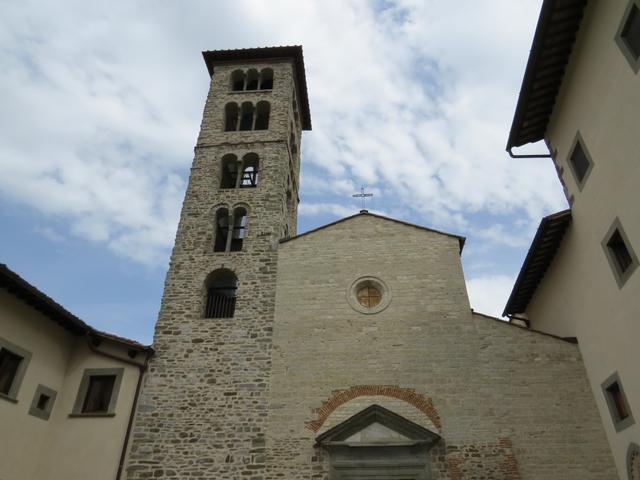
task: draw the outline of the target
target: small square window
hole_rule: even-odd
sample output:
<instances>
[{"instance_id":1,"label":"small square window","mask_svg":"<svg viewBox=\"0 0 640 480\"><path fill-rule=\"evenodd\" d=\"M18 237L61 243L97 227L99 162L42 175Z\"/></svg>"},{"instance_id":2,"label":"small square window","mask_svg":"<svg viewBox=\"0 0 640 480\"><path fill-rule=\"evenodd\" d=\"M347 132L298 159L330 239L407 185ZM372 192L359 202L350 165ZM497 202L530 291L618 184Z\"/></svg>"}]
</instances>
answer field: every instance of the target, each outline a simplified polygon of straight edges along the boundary
<instances>
[{"instance_id":1,"label":"small square window","mask_svg":"<svg viewBox=\"0 0 640 480\"><path fill-rule=\"evenodd\" d=\"M615 260L618 270L622 275L632 265L632 258L618 229L616 229L607 243L607 246L612 255Z\"/></svg>"},{"instance_id":2,"label":"small square window","mask_svg":"<svg viewBox=\"0 0 640 480\"><path fill-rule=\"evenodd\" d=\"M71 416L111 416L115 415L115 408L124 369L121 368L117 369L89 369L85 370L76 399Z\"/></svg>"},{"instance_id":3,"label":"small square window","mask_svg":"<svg viewBox=\"0 0 640 480\"><path fill-rule=\"evenodd\" d=\"M631 0L622 18L621 24L616 36L616 40L622 52L636 74L640 69L640 0Z\"/></svg>"},{"instance_id":4,"label":"small square window","mask_svg":"<svg viewBox=\"0 0 640 480\"><path fill-rule=\"evenodd\" d=\"M623 420L629 417L629 413L624 397L620 388L620 386L616 381L606 388L607 393L611 399L613 404L616 417L619 421Z\"/></svg>"},{"instance_id":5,"label":"small square window","mask_svg":"<svg viewBox=\"0 0 640 480\"><path fill-rule=\"evenodd\" d=\"M15 380L18 370L23 358L4 348L0 350L0 393L8 395Z\"/></svg>"},{"instance_id":6,"label":"small square window","mask_svg":"<svg viewBox=\"0 0 640 480\"><path fill-rule=\"evenodd\" d=\"M57 392L43 385L38 385L34 394L34 395L29 412L30 415L40 418L44 420L48 420L52 411L56 398Z\"/></svg>"},{"instance_id":7,"label":"small square window","mask_svg":"<svg viewBox=\"0 0 640 480\"><path fill-rule=\"evenodd\" d=\"M111 398L115 381L115 375L99 375L90 377L88 387L82 409L82 413L107 413L109 409L109 405Z\"/></svg>"},{"instance_id":8,"label":"small square window","mask_svg":"<svg viewBox=\"0 0 640 480\"><path fill-rule=\"evenodd\" d=\"M578 133L574 141L573 147L569 156L568 162L572 173L580 190L582 190L587 178L591 171L593 166L593 163L586 149L585 144L580 134Z\"/></svg>"},{"instance_id":9,"label":"small square window","mask_svg":"<svg viewBox=\"0 0 640 480\"><path fill-rule=\"evenodd\" d=\"M618 219L616 219L610 228L602 243L606 255L619 287L622 287L626 282L638 265L638 260L632 248Z\"/></svg>"},{"instance_id":10,"label":"small square window","mask_svg":"<svg viewBox=\"0 0 640 480\"><path fill-rule=\"evenodd\" d=\"M46 410L47 407L51 398L50 396L44 394L40 394L37 400L36 407L39 410Z\"/></svg>"},{"instance_id":11,"label":"small square window","mask_svg":"<svg viewBox=\"0 0 640 480\"><path fill-rule=\"evenodd\" d=\"M17 402L17 395L31 357L31 353L21 348L5 339L0 336L0 398L14 402Z\"/></svg>"},{"instance_id":12,"label":"small square window","mask_svg":"<svg viewBox=\"0 0 640 480\"><path fill-rule=\"evenodd\" d=\"M633 424L634 420L629 407L619 376L616 372L603 382L602 387L609 410L615 427L618 432Z\"/></svg>"}]
</instances>

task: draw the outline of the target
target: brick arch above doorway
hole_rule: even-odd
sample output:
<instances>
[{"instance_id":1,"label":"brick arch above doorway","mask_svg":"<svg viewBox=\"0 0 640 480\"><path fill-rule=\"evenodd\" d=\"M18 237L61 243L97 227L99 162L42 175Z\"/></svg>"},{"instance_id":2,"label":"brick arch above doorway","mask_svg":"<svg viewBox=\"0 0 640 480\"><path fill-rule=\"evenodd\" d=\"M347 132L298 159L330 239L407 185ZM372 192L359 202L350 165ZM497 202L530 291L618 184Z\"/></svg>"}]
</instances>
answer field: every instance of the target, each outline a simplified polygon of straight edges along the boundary
<instances>
[{"instance_id":1,"label":"brick arch above doorway","mask_svg":"<svg viewBox=\"0 0 640 480\"><path fill-rule=\"evenodd\" d=\"M305 424L308 429L314 432L318 432L330 415L339 407L346 403L359 397L372 396L386 397L401 400L411 405L423 413L438 430L442 430L442 421L435 407L431 398L425 395L418 393L413 389L400 387L395 385L356 385L346 389L334 390L331 395L327 400L323 401L321 406L313 410L316 418L310 421Z\"/></svg>"}]
</instances>

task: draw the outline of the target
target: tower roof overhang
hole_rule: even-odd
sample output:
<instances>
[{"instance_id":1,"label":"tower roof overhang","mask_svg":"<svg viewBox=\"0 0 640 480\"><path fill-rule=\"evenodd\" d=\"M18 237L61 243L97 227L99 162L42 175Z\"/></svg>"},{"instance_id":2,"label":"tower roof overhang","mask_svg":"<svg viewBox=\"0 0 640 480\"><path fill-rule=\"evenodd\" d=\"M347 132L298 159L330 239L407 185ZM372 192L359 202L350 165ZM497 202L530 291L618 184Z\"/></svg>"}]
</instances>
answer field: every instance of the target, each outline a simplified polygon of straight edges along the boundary
<instances>
[{"instance_id":1,"label":"tower roof overhang","mask_svg":"<svg viewBox=\"0 0 640 480\"><path fill-rule=\"evenodd\" d=\"M282 59L292 59L295 68L294 75L298 87L302 129L305 130L311 130L311 119L302 46L285 46L237 49L206 51L202 52L210 76L214 75L215 66L223 64L251 61L260 61Z\"/></svg>"},{"instance_id":2,"label":"tower roof overhang","mask_svg":"<svg viewBox=\"0 0 640 480\"><path fill-rule=\"evenodd\" d=\"M582 19L587 0L544 0L535 32L506 148L510 153L513 148L544 139L548 123L552 114L565 72Z\"/></svg>"}]
</instances>

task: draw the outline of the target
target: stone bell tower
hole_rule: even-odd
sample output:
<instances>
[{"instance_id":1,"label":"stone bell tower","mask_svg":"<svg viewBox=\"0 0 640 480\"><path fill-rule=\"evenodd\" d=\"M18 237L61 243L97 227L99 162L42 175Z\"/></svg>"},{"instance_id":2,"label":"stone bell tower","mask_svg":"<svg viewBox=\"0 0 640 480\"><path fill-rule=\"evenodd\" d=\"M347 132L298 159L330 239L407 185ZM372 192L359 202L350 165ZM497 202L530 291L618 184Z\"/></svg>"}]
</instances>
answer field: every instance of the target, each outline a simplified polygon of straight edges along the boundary
<instances>
[{"instance_id":1,"label":"stone bell tower","mask_svg":"<svg viewBox=\"0 0 640 480\"><path fill-rule=\"evenodd\" d=\"M265 439L268 416L278 240L296 234L301 131L311 129L302 50L301 46L203 52L211 82L170 264L154 339L156 354L151 363L138 405L126 475L128 479L154 478L261 479L265 477Z\"/></svg>"}]
</instances>

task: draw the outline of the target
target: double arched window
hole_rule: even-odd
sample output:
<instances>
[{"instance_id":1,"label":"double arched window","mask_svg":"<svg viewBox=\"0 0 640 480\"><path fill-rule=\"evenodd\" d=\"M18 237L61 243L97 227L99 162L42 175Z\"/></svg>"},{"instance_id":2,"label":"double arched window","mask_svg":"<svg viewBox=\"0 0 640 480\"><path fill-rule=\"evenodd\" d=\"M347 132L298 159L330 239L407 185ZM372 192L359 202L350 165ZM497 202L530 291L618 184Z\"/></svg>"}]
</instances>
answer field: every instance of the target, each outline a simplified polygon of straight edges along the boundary
<instances>
[{"instance_id":1,"label":"double arched window","mask_svg":"<svg viewBox=\"0 0 640 480\"><path fill-rule=\"evenodd\" d=\"M238 70L233 71L231 77L231 87L232 91L272 90L274 74L272 68L264 68L259 72L255 69L249 69L248 71Z\"/></svg>"},{"instance_id":2,"label":"double arched window","mask_svg":"<svg viewBox=\"0 0 640 480\"><path fill-rule=\"evenodd\" d=\"M233 318L236 304L236 295L238 287L238 280L235 274L231 271L227 269L219 269L210 273L205 281L206 298L204 312L204 318Z\"/></svg>"},{"instance_id":3,"label":"double arched window","mask_svg":"<svg viewBox=\"0 0 640 480\"><path fill-rule=\"evenodd\" d=\"M214 252L230 252L241 251L246 236L248 216L246 207L239 206L233 209L231 216L227 207L219 208L216 212L214 221L215 223Z\"/></svg>"},{"instance_id":4,"label":"double arched window","mask_svg":"<svg viewBox=\"0 0 640 480\"><path fill-rule=\"evenodd\" d=\"M225 105L225 131L240 131L263 130L267 130L269 126L270 108L269 102L265 101L260 101L255 105L250 102L243 102L240 106L235 102L230 102Z\"/></svg>"},{"instance_id":5,"label":"double arched window","mask_svg":"<svg viewBox=\"0 0 640 480\"><path fill-rule=\"evenodd\" d=\"M248 153L242 157L242 161L239 161L236 155L230 154L223 156L221 163L221 179L220 188L226 189L229 188L251 188L256 187L258 183L259 167L259 158L257 154L253 153Z\"/></svg>"}]
</instances>

